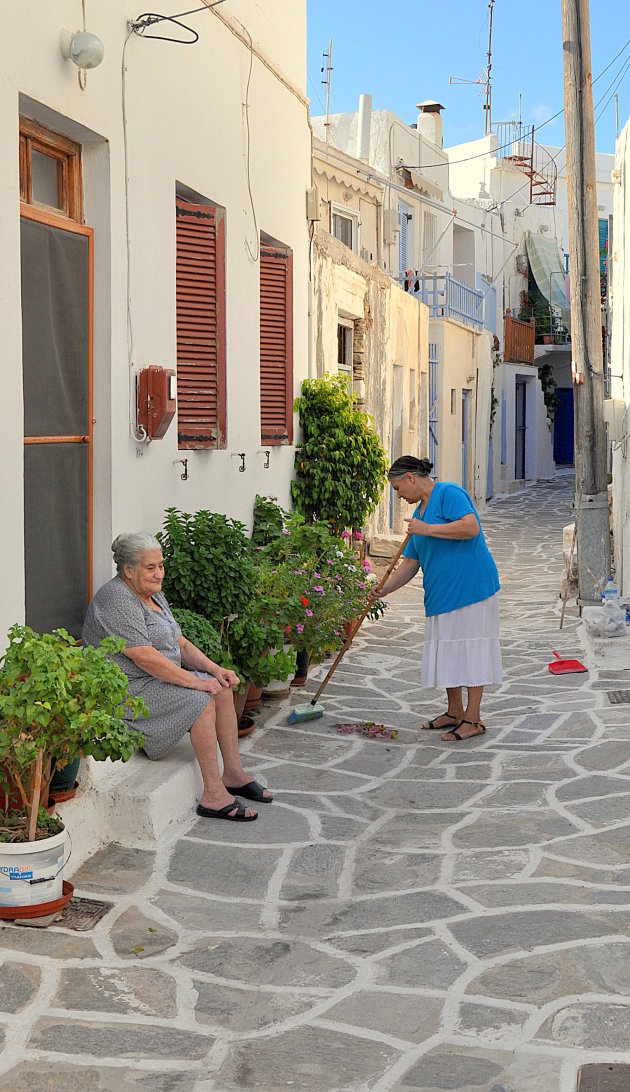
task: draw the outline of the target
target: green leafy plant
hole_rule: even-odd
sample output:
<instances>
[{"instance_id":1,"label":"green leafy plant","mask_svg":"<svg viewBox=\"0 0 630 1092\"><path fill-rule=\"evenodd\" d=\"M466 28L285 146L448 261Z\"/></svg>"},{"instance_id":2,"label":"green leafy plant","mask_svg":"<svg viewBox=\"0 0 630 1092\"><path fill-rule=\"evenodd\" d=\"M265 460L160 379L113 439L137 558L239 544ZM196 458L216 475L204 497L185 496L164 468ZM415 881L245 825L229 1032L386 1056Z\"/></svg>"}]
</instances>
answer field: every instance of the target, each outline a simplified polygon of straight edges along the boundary
<instances>
[{"instance_id":1,"label":"green leafy plant","mask_svg":"<svg viewBox=\"0 0 630 1092\"><path fill-rule=\"evenodd\" d=\"M129 726L126 720L148 714L143 699L129 696L127 677L107 654L123 651L123 639L108 638L97 648L89 646L82 648L63 628L40 636L27 626L14 625L9 632L9 644L1 662L0 681L0 761L4 788L17 787L23 819L22 840L35 840L40 799L46 799L52 760L58 768L80 756L126 761L144 741L142 734ZM15 840L15 823L10 840Z\"/></svg>"},{"instance_id":2,"label":"green leafy plant","mask_svg":"<svg viewBox=\"0 0 630 1092\"><path fill-rule=\"evenodd\" d=\"M549 303L536 288L521 292L521 306L518 318L524 321L529 321L533 316L535 323L535 335L538 340L552 332Z\"/></svg>"},{"instance_id":3,"label":"green leafy plant","mask_svg":"<svg viewBox=\"0 0 630 1092\"><path fill-rule=\"evenodd\" d=\"M547 416L553 421L557 408L560 403L559 397L554 393L557 386L553 373L553 369L549 363L545 363L539 366L538 371L540 381L543 393L544 402L547 410Z\"/></svg>"},{"instance_id":4,"label":"green leafy plant","mask_svg":"<svg viewBox=\"0 0 630 1092\"><path fill-rule=\"evenodd\" d=\"M296 447L295 464L296 476L290 487L295 508L308 522L323 521L337 534L347 528L360 528L368 516L377 506L387 479L388 461L383 444L371 424L371 419L357 407L355 397L348 391L345 378L339 375L303 381L300 397L295 402L304 438Z\"/></svg>"},{"instance_id":5,"label":"green leafy plant","mask_svg":"<svg viewBox=\"0 0 630 1092\"><path fill-rule=\"evenodd\" d=\"M227 617L244 613L249 607L255 582L255 569L252 543L246 534L244 525L221 514L200 510L193 515L169 507L166 512L163 531L157 533L164 554L165 572L163 590L172 607L190 610L202 615L222 633Z\"/></svg>"},{"instance_id":6,"label":"green leafy plant","mask_svg":"<svg viewBox=\"0 0 630 1092\"><path fill-rule=\"evenodd\" d=\"M178 608L173 608L172 612L174 617L180 626L185 637L198 647L204 654L215 663L220 662L224 652L221 640L221 633L202 615L190 610Z\"/></svg>"},{"instance_id":7,"label":"green leafy plant","mask_svg":"<svg viewBox=\"0 0 630 1092\"><path fill-rule=\"evenodd\" d=\"M272 567L277 579L292 589L291 614L287 616L285 636L297 651L307 651L313 661L321 660L326 653L340 646L345 638L345 628L367 605L369 593L369 562L361 562L352 551L350 533L336 537L324 523L308 524L300 514L287 514L281 536L269 543L263 554Z\"/></svg>"},{"instance_id":8,"label":"green leafy plant","mask_svg":"<svg viewBox=\"0 0 630 1092\"><path fill-rule=\"evenodd\" d=\"M276 502L257 494L255 498L253 516L253 527L251 541L254 547L263 547L281 535L287 513Z\"/></svg>"},{"instance_id":9,"label":"green leafy plant","mask_svg":"<svg viewBox=\"0 0 630 1092\"><path fill-rule=\"evenodd\" d=\"M266 685L273 679L285 679L295 667L294 653L284 652L283 635L291 613L292 601L289 588L277 588L275 593L270 585L271 572L264 566L260 551L246 535L244 525L219 514L201 510L192 516L174 509L167 509L164 530L158 536L162 545L165 561L164 591L185 636L214 661L234 670L241 680ZM279 524L272 503L258 498L259 538L267 538Z\"/></svg>"}]
</instances>

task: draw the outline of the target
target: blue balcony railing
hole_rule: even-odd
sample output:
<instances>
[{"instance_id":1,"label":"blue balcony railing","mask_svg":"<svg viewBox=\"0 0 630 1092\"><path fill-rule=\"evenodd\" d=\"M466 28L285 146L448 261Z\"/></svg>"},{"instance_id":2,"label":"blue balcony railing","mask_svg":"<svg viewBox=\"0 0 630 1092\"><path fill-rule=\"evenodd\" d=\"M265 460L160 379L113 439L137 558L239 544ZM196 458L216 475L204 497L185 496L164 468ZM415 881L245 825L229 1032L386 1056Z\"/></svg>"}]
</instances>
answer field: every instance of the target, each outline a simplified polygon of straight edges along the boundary
<instances>
[{"instance_id":1,"label":"blue balcony railing","mask_svg":"<svg viewBox=\"0 0 630 1092\"><path fill-rule=\"evenodd\" d=\"M483 330L484 297L483 293L456 279L450 273L440 274L422 274L419 278L410 271L406 273L400 273L398 279L404 288L428 306L431 318L444 317L454 319L479 331Z\"/></svg>"}]
</instances>

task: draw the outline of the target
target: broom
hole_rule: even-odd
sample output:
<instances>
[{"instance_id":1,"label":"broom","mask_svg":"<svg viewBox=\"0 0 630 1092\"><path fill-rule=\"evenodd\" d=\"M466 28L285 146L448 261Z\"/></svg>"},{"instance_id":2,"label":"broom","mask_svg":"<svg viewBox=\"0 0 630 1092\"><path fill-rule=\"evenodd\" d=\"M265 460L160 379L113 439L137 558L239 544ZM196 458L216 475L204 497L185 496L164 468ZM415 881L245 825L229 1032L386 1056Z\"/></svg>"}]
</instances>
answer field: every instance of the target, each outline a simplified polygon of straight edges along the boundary
<instances>
[{"instance_id":1,"label":"broom","mask_svg":"<svg viewBox=\"0 0 630 1092\"><path fill-rule=\"evenodd\" d=\"M359 617L354 621L344 644L319 687L313 698L309 703L298 706L294 708L287 719L287 723L292 724L318 718L322 716L325 710L323 705L318 703L319 698L351 644L353 639L370 609L372 603L368 603ZM375 588L376 592L380 591L393 571L412 535L408 533L383 576Z\"/></svg>"}]
</instances>

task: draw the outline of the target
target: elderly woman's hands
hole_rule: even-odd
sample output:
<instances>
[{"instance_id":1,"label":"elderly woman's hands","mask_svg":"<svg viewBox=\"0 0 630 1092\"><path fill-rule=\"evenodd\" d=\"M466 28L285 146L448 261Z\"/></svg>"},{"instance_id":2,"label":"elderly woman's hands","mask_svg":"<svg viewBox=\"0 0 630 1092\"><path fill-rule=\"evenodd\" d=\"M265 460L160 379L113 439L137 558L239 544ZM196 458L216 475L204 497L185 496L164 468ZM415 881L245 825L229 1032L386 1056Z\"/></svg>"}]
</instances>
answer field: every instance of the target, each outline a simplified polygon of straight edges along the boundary
<instances>
[{"instance_id":1,"label":"elderly woman's hands","mask_svg":"<svg viewBox=\"0 0 630 1092\"><path fill-rule=\"evenodd\" d=\"M206 675L201 677L197 676L193 676L190 683L189 688L195 689L213 695L220 693L223 687L220 681L212 676Z\"/></svg>"},{"instance_id":2,"label":"elderly woman's hands","mask_svg":"<svg viewBox=\"0 0 630 1092\"><path fill-rule=\"evenodd\" d=\"M213 675L220 683L223 688L237 688L240 684L240 680L236 674L233 671L219 667L213 669Z\"/></svg>"}]
</instances>

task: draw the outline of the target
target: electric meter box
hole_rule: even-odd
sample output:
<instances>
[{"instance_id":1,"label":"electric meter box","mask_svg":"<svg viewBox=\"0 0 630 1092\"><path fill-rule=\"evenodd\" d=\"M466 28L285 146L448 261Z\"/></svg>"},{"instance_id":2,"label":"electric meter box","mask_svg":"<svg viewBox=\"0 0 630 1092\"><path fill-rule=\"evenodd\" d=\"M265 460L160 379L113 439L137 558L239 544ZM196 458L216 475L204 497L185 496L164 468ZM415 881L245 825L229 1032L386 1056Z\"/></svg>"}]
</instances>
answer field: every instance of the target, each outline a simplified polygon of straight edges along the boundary
<instances>
[{"instance_id":1,"label":"electric meter box","mask_svg":"<svg viewBox=\"0 0 630 1092\"><path fill-rule=\"evenodd\" d=\"M138 426L144 428L149 439L158 439L164 436L174 416L176 407L176 372L158 365L152 365L141 370L138 376L137 393L137 412Z\"/></svg>"},{"instance_id":2,"label":"electric meter box","mask_svg":"<svg viewBox=\"0 0 630 1092\"><path fill-rule=\"evenodd\" d=\"M621 399L611 399L604 399L604 420L608 427L608 439L613 443L622 439L624 434L624 420L626 412L626 407L625 402Z\"/></svg>"}]
</instances>

